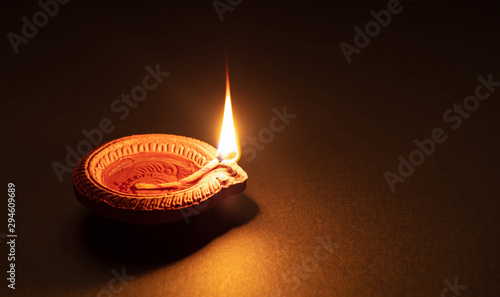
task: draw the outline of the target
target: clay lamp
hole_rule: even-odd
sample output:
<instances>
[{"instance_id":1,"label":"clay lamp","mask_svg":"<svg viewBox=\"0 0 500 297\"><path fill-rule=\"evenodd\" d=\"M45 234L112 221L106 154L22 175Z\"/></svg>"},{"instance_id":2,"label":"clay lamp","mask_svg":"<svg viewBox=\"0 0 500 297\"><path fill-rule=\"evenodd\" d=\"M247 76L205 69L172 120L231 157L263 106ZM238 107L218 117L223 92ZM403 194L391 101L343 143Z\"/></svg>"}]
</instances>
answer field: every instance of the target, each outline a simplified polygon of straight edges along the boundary
<instances>
[{"instance_id":1,"label":"clay lamp","mask_svg":"<svg viewBox=\"0 0 500 297\"><path fill-rule=\"evenodd\" d=\"M162 223L174 221L205 211L232 195L242 192L246 187L247 174L236 162L240 156L233 120L228 76L226 72L226 93L224 115L218 149L200 140L176 135L156 134L135 135L114 140L93 149L77 162L72 174L75 195L81 203L95 213L116 220L135 223Z\"/></svg>"}]
</instances>

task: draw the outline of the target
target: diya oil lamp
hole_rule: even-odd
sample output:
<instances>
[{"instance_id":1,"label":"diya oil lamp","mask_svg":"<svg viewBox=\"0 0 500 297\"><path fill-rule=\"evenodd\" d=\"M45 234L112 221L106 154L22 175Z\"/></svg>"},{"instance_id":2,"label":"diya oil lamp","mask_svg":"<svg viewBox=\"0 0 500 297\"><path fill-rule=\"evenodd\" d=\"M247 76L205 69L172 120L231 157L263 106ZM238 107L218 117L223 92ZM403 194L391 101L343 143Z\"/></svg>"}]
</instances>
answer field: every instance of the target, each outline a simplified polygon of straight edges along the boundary
<instances>
[{"instance_id":1,"label":"diya oil lamp","mask_svg":"<svg viewBox=\"0 0 500 297\"><path fill-rule=\"evenodd\" d=\"M135 223L161 223L179 220L190 214L198 214L201 210L189 211L201 203L206 203L201 211L206 211L228 197L244 191L246 187L247 173L236 163L240 154L233 122L228 73L226 64L226 94L223 120L218 149L200 140L182 136L163 134L149 134L129 136L114 140L96 147L80 159L75 166L72 176L75 195L81 203L95 213L116 220Z\"/></svg>"}]
</instances>

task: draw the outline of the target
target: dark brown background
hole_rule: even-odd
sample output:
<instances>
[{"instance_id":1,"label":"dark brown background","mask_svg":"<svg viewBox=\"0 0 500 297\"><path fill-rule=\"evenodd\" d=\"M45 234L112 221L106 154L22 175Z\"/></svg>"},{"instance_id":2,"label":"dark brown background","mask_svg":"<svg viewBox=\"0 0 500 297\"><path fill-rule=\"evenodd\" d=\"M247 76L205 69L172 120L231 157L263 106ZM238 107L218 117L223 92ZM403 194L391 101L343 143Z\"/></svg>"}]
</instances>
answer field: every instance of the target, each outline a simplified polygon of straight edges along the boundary
<instances>
[{"instance_id":1,"label":"dark brown background","mask_svg":"<svg viewBox=\"0 0 500 297\"><path fill-rule=\"evenodd\" d=\"M498 10L490 3L402 1L403 11L348 64L338 46L341 41L353 43L353 26L363 26L372 19L368 12L385 8L387 0L333 4L328 1L273 2L245 0L220 21L210 1L73 1L61 7L59 13L15 54L6 37L10 31L20 34L22 16L30 17L41 8L33 1L2 3L1 50L2 183L15 182L17 189L17 280L15 292L7 288L6 274L2 276L0 296L95 296L107 288L115 269L136 277L116 296L440 296L447 279L468 287L459 296L498 296L500 292L499 225L499 126L500 90L494 93L454 132L442 119L443 112L474 92L478 75L493 74L493 80L500 80ZM195 218L169 226L147 227L124 225L90 215L74 198L69 173L59 182L50 165L54 161L64 163L66 145L74 148L83 138L82 129L95 129L102 118L111 118L116 130L104 136L104 141L139 133L168 133L195 137L216 146L224 99L224 50L228 48L234 113L241 142L269 127L274 108L298 115L250 161L244 156L239 163L250 175L246 192ZM443 127L449 138L403 183L392 193L382 173L396 170L399 155L407 156L415 147L412 140L427 138L436 127ZM147 64L171 73L124 121L110 110L110 103L142 81ZM305 270L319 244L317 239L330 237L337 247L315 269ZM6 193L0 211L0 232L6 233ZM7 270L7 247L3 238L0 251L1 271Z\"/></svg>"}]
</instances>

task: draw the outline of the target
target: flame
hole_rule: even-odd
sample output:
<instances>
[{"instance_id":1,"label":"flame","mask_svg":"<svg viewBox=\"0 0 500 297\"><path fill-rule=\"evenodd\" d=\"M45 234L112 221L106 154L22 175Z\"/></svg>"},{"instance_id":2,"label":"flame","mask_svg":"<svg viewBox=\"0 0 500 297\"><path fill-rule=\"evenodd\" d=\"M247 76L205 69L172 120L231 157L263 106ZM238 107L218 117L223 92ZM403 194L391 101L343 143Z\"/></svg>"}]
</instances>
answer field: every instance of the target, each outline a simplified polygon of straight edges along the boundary
<instances>
[{"instance_id":1,"label":"flame","mask_svg":"<svg viewBox=\"0 0 500 297\"><path fill-rule=\"evenodd\" d=\"M217 153L217 156L223 157L223 162L229 163L232 162L236 162L240 156L239 147L234 126L231 101L229 81L227 61L226 62L226 95L225 100L224 115L223 120Z\"/></svg>"}]
</instances>

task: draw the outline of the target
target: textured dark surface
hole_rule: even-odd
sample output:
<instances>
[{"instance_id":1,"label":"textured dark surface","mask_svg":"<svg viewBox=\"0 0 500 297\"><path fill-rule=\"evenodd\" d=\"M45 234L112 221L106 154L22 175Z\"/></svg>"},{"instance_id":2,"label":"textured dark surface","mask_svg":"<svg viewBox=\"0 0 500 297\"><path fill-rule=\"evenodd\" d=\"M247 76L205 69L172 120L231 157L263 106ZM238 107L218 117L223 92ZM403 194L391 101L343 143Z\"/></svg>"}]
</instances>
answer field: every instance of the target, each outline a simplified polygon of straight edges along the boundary
<instances>
[{"instance_id":1,"label":"textured dark surface","mask_svg":"<svg viewBox=\"0 0 500 297\"><path fill-rule=\"evenodd\" d=\"M185 1L111 1L90 3L76 0L60 8L58 14L15 54L6 36L10 31L20 34L23 16L31 17L40 8L35 1L3 8L1 47L2 183L15 182L17 189L16 212L16 291L9 290L2 276L0 296L105 296L110 280L119 296L455 296L444 280L466 286L460 296L500 296L499 218L499 133L500 87L454 130L443 119L443 113L475 92L479 75L500 81L498 10L492 4L422 1L402 1L404 9L348 64L339 47L340 42L353 43L355 25L362 28L371 19L370 10L385 9L387 1L360 3L303 2L278 4L245 0L220 21L210 1L190 4ZM239 163L249 175L247 191L188 221L166 226L143 227L116 223L89 214L74 197L69 172L59 180L50 165L55 161L65 164L66 146L74 148L85 138L81 131L97 128L102 118L109 118L115 128L103 136L103 141L140 133L168 133L193 137L217 146L224 101L225 82L224 51L228 48L233 105L240 140L245 153ZM383 175L385 171L397 172L399 154L406 158L416 147L413 140L429 138L435 128L441 128L448 137L403 183L397 183L392 193ZM147 66L156 67L171 74L126 116L111 109L112 102L142 82ZM276 111L284 111L297 116L270 138L269 128ZM121 270L136 277L122 286L111 270ZM1 237L0 260L2 271L7 271L7 246ZM0 210L0 232L6 233L6 194ZM264 140L253 155L248 137L260 137Z\"/></svg>"}]
</instances>

